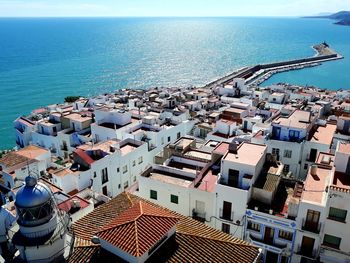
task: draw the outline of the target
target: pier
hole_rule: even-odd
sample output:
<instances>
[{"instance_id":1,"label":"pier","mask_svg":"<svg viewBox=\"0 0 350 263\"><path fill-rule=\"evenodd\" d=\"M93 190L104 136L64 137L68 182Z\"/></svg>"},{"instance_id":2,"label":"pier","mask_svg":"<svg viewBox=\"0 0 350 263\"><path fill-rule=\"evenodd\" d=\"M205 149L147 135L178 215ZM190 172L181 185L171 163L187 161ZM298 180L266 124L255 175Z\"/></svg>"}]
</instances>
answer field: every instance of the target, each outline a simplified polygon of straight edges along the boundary
<instances>
[{"instance_id":1,"label":"pier","mask_svg":"<svg viewBox=\"0 0 350 263\"><path fill-rule=\"evenodd\" d=\"M269 78L274 74L286 71L304 69L302 68L318 66L323 62L331 61L341 59L344 57L339 54L331 49L327 43L316 44L312 47L316 52L315 56L311 57L304 58L277 62L265 64L259 64L254 66L242 68L228 75L213 81L204 86L204 88L213 88L219 85L224 85L230 82L236 78L241 78L245 79L246 84L253 85L258 85L260 84Z\"/></svg>"}]
</instances>

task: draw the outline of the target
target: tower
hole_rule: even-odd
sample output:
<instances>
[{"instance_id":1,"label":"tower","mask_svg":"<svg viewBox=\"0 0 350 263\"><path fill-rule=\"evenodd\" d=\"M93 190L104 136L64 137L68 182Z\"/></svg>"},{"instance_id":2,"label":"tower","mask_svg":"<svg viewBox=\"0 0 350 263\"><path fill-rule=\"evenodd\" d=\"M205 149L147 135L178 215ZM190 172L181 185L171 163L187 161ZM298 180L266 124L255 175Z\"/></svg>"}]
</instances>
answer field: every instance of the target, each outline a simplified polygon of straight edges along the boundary
<instances>
[{"instance_id":1,"label":"tower","mask_svg":"<svg viewBox=\"0 0 350 263\"><path fill-rule=\"evenodd\" d=\"M29 176L25 180L25 185L20 188L16 195L15 205L18 217L17 222L18 226L12 239L12 243L19 251L21 259L30 262L50 262L64 259L69 253L69 244L72 243L72 239L68 232L70 221L68 214L58 209L56 203L55 198L49 187L42 183L38 182L36 178Z\"/></svg>"}]
</instances>

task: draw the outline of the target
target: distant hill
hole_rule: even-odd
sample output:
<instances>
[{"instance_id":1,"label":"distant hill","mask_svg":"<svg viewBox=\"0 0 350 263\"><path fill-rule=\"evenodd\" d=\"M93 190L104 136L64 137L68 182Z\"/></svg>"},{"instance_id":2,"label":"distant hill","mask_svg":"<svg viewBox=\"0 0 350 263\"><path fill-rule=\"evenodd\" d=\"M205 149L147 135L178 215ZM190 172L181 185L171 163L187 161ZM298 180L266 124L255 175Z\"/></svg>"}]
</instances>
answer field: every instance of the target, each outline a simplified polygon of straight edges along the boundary
<instances>
[{"instance_id":1,"label":"distant hill","mask_svg":"<svg viewBox=\"0 0 350 263\"><path fill-rule=\"evenodd\" d=\"M322 18L336 20L338 21L333 24L342 25L350 26L350 11L341 11L333 14L327 15L309 16L303 18Z\"/></svg>"}]
</instances>

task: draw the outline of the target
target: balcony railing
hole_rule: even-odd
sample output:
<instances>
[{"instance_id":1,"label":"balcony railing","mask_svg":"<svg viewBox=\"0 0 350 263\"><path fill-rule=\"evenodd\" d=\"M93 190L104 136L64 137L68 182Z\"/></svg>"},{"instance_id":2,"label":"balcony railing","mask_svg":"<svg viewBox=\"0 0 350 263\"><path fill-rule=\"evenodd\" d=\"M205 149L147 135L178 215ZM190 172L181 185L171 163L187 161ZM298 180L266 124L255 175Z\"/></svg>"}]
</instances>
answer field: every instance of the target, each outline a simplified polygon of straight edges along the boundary
<instances>
[{"instance_id":1,"label":"balcony railing","mask_svg":"<svg viewBox=\"0 0 350 263\"><path fill-rule=\"evenodd\" d=\"M219 213L219 217L222 219L230 221L233 221L234 215L234 213L232 212L228 212L223 210L225 209L220 209Z\"/></svg>"},{"instance_id":2,"label":"balcony railing","mask_svg":"<svg viewBox=\"0 0 350 263\"><path fill-rule=\"evenodd\" d=\"M310 259L315 259L317 256L317 249L310 249L302 245L299 245L298 247L297 254L301 255Z\"/></svg>"},{"instance_id":3,"label":"balcony railing","mask_svg":"<svg viewBox=\"0 0 350 263\"><path fill-rule=\"evenodd\" d=\"M23 127L16 126L15 129L16 129L21 133L23 134L25 130Z\"/></svg>"},{"instance_id":4,"label":"balcony railing","mask_svg":"<svg viewBox=\"0 0 350 263\"><path fill-rule=\"evenodd\" d=\"M204 212L199 212L195 209L193 209L192 212L192 218L197 220L201 222L205 222L206 220L206 213Z\"/></svg>"},{"instance_id":5,"label":"balcony railing","mask_svg":"<svg viewBox=\"0 0 350 263\"><path fill-rule=\"evenodd\" d=\"M254 236L250 234L249 236L252 241L255 241L261 243L266 244L270 246L277 247L275 248L283 249L287 247L287 244L278 244L270 240L264 240L264 238L260 238L254 237Z\"/></svg>"},{"instance_id":6,"label":"balcony railing","mask_svg":"<svg viewBox=\"0 0 350 263\"><path fill-rule=\"evenodd\" d=\"M321 223L319 222L314 222L308 221L304 219L303 218L302 226L302 230L308 231L314 233L319 234L320 232L321 227Z\"/></svg>"}]
</instances>

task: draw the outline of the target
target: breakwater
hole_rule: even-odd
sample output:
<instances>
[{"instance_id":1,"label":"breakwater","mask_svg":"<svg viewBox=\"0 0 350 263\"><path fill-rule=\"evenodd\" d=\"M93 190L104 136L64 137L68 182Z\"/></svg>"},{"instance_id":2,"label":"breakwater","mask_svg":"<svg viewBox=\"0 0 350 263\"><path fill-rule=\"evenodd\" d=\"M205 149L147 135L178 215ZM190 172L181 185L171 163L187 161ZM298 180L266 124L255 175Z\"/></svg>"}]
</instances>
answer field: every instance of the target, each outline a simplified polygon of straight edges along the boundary
<instances>
[{"instance_id":1,"label":"breakwater","mask_svg":"<svg viewBox=\"0 0 350 263\"><path fill-rule=\"evenodd\" d=\"M344 57L342 56L330 48L328 44L323 43L312 46L312 48L316 51L316 55L312 57L303 58L284 61L275 62L266 64L259 64L254 66L248 67L243 68L232 73L226 76L220 78L211 82L204 86L204 88L211 88L215 87L219 85L224 85L230 82L236 78L241 78L245 79L246 83L251 85L253 84L258 85L270 77L274 74L285 71L292 70L301 69L307 67L311 67L321 65L322 62L324 62L341 59Z\"/></svg>"}]
</instances>

